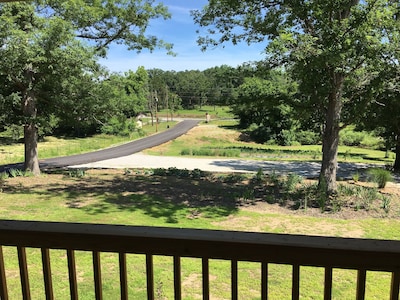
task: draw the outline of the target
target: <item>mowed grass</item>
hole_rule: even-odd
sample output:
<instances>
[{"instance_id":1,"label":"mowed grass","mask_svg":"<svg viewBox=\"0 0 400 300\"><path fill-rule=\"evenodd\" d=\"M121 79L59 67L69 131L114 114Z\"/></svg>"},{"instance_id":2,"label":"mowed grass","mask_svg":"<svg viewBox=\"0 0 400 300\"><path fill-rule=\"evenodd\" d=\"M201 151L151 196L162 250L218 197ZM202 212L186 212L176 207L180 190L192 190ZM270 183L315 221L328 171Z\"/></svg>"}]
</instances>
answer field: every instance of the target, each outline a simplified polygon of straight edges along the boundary
<instances>
[{"instance_id":1,"label":"mowed grass","mask_svg":"<svg viewBox=\"0 0 400 300\"><path fill-rule=\"evenodd\" d=\"M207 124L202 124L193 129L188 133L175 140L151 149L145 151L146 153L154 155L179 156L184 155L189 156L234 157L244 159L250 159L274 161L321 161L322 157L322 145L309 145L289 146L267 145L258 144L250 141L248 137L236 128L237 120L217 120ZM381 164L392 164L396 155L391 151L388 158L385 151L357 147L343 146L339 146L338 159L341 162L372 163Z\"/></svg>"},{"instance_id":2,"label":"mowed grass","mask_svg":"<svg viewBox=\"0 0 400 300\"><path fill-rule=\"evenodd\" d=\"M266 232L400 240L400 221L398 212L391 218L371 218L362 213L344 221L336 215L318 213L312 216L303 211L290 211L262 202L251 205L238 205L237 196L244 187L234 184L165 176L148 176L145 170L135 170L128 175L122 170L89 170L83 178L71 177L65 174L44 174L38 177L24 177L8 178L3 182L0 197L0 219L51 221L136 225ZM239 299L260 299L261 267L259 263L239 262ZM183 258L182 263L182 291L184 299L199 299L201 292L201 259ZM230 265L228 261L212 260L210 266L211 299L230 299ZM145 259L144 255L128 255L128 272L129 294L132 299L146 299ZM271 264L269 268L269 295L271 299L291 299L291 266ZM171 257L155 257L155 283L157 299L173 299L173 266ZM66 251L51 250L52 268L56 299L69 299L69 294ZM94 299L92 260L90 253L77 251L78 284L80 299ZM301 299L322 299L323 268L301 267ZM102 253L104 299L118 299L118 258L116 254ZM357 275L355 271L334 270L333 299L354 299ZM387 299L390 288L390 274L377 272L367 272L367 299ZM33 299L43 299L43 282L39 249L28 249L28 261ZM16 249L6 247L5 252L8 283L11 299L21 299Z\"/></svg>"}]
</instances>

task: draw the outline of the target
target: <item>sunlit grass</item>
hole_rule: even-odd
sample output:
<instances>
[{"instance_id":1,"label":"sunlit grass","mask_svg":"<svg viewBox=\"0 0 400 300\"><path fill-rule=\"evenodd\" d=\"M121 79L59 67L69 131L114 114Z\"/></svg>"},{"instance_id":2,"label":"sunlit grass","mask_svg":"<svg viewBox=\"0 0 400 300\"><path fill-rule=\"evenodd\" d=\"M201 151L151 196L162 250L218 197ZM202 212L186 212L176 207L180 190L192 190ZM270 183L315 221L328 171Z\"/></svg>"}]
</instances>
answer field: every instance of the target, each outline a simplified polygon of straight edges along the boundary
<instances>
[{"instance_id":1,"label":"sunlit grass","mask_svg":"<svg viewBox=\"0 0 400 300\"><path fill-rule=\"evenodd\" d=\"M290 146L268 145L259 144L246 140L246 136L236 129L237 120L223 120L201 125L193 129L187 134L178 138L178 139L146 151L146 153L154 155L179 156L183 155L215 157L234 157L242 159L249 159L275 161L321 161L322 157L322 145L302 145ZM339 146L338 155L339 162L368 163L388 164L393 163L395 156L394 152L390 152L388 158L386 152L377 150L357 147Z\"/></svg>"}]
</instances>

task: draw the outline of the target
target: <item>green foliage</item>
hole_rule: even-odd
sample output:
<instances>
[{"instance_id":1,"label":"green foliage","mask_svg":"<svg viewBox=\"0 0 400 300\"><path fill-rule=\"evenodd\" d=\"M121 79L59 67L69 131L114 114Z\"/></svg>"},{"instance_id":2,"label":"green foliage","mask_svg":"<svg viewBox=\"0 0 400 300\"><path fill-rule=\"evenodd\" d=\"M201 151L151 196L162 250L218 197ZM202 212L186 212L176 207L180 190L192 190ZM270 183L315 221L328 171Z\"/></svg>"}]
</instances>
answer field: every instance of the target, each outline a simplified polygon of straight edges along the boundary
<instances>
[{"instance_id":1,"label":"green foliage","mask_svg":"<svg viewBox=\"0 0 400 300\"><path fill-rule=\"evenodd\" d=\"M307 131L301 130L295 132L295 140L301 144L302 145L316 145L320 143L321 141L321 137L316 133L312 131Z\"/></svg>"},{"instance_id":2,"label":"green foliage","mask_svg":"<svg viewBox=\"0 0 400 300\"><path fill-rule=\"evenodd\" d=\"M382 206L381 206L383 210L387 213L389 213L391 205L391 199L392 201L391 197L383 195L381 196L382 200Z\"/></svg>"},{"instance_id":3,"label":"green foliage","mask_svg":"<svg viewBox=\"0 0 400 300\"><path fill-rule=\"evenodd\" d=\"M11 177L13 178L23 176L23 171L19 169L11 169L7 172L9 172L10 176Z\"/></svg>"},{"instance_id":4,"label":"green foliage","mask_svg":"<svg viewBox=\"0 0 400 300\"><path fill-rule=\"evenodd\" d=\"M261 183L265 181L266 179L266 174L265 176L264 172L262 168L259 168L256 173L252 179L253 182L256 183Z\"/></svg>"},{"instance_id":5,"label":"green foliage","mask_svg":"<svg viewBox=\"0 0 400 300\"><path fill-rule=\"evenodd\" d=\"M324 128L324 148L320 180L325 179L326 193L334 193L336 188L335 165L338 148L339 129L344 124L348 125L357 117L362 116L368 103L372 103L371 88L374 80L380 80L379 71L385 72L383 61L387 60L398 66L397 47L399 39L398 21L396 17L398 13L398 3L394 1L377 0L371 1L308 1L306 4L300 1L271 1L263 2L246 0L244 1L213 1L201 10L193 12L195 22L206 28L205 35L198 39L198 43L205 49L230 41L235 44L241 42L251 43L268 41L266 49L268 65L283 67L289 71L292 79L297 80L297 98L294 104L308 128ZM269 103L260 97L261 93L257 91L253 109L261 114L270 111ZM245 89L246 94L252 96L252 89ZM253 84L258 90L262 91L261 84ZM244 103L240 110L246 112L246 107ZM281 125L281 129L291 129ZM246 125L250 124L248 116ZM261 107L257 107L257 103L261 103ZM257 120L255 124L262 125ZM271 126L263 122L266 127Z\"/></svg>"},{"instance_id":6,"label":"green foliage","mask_svg":"<svg viewBox=\"0 0 400 300\"><path fill-rule=\"evenodd\" d=\"M291 193L295 191L298 185L303 182L303 177L297 174L293 173L289 173L286 177L282 184L282 185L284 189L287 193Z\"/></svg>"},{"instance_id":7,"label":"green foliage","mask_svg":"<svg viewBox=\"0 0 400 300\"><path fill-rule=\"evenodd\" d=\"M42 135L49 134L55 126L73 129L77 135L92 133L97 129L98 124L105 123L101 118L109 112L114 115L108 101L116 99L106 97L114 92L104 89L106 74L97 64L96 60L101 56L105 56L111 43L125 44L129 50L136 50L162 48L171 49L171 45L146 32L149 22L154 19L171 17L163 4L154 4L153 0L137 1L122 1L116 0L108 1L106 5L100 2L87 3L83 1L73 4L57 0L48 2L42 1L32 3L24 2L0 4L0 56L2 60L0 67L0 84L3 88L0 92L0 125L9 124L24 124L30 131L25 140L27 147L37 148L38 133ZM143 103L146 99L147 75L143 67L134 74L127 74L123 91L128 96L118 99L122 104ZM129 116L138 106L125 106L126 110L119 110ZM39 166L35 163L27 167L37 175L40 171ZM37 158L27 157L26 162L37 162ZM38 151L25 151L30 155Z\"/></svg>"},{"instance_id":8,"label":"green foliage","mask_svg":"<svg viewBox=\"0 0 400 300\"><path fill-rule=\"evenodd\" d=\"M203 147L201 148L185 148L181 150L180 155L184 155L185 156L189 155L192 156L206 156L235 157L239 157L241 152L237 149L225 149L223 148L219 149L207 148Z\"/></svg>"},{"instance_id":9,"label":"green foliage","mask_svg":"<svg viewBox=\"0 0 400 300\"><path fill-rule=\"evenodd\" d=\"M74 178L82 178L86 176L86 171L85 169L81 169L77 168L79 169L70 169L68 172L68 176Z\"/></svg>"},{"instance_id":10,"label":"green foliage","mask_svg":"<svg viewBox=\"0 0 400 300\"><path fill-rule=\"evenodd\" d=\"M360 174L361 173L357 172L352 175L352 180L353 178L354 182L358 182L360 178Z\"/></svg>"},{"instance_id":11,"label":"green foliage","mask_svg":"<svg viewBox=\"0 0 400 300\"><path fill-rule=\"evenodd\" d=\"M357 132L353 131L343 130L340 135L340 142L342 145L351 146L359 146L361 145L363 140L364 140L365 133L361 132Z\"/></svg>"},{"instance_id":12,"label":"green foliage","mask_svg":"<svg viewBox=\"0 0 400 300\"><path fill-rule=\"evenodd\" d=\"M384 188L386 185L388 181L392 181L392 179L393 179L391 174L390 171L380 168L372 168L368 170L368 175L370 176L371 180L377 184L378 188Z\"/></svg>"},{"instance_id":13,"label":"green foliage","mask_svg":"<svg viewBox=\"0 0 400 300\"><path fill-rule=\"evenodd\" d=\"M233 112L240 120L240 126L247 129L253 139L258 142L263 143L269 140L276 140L279 145L290 145L294 140L294 132L298 125L293 108L288 104L288 100L293 96L295 89L295 85L289 79L287 74L280 72L270 72L269 79L264 79L255 77L249 78L245 78L244 82L238 89L238 97L232 107Z\"/></svg>"},{"instance_id":14,"label":"green foliage","mask_svg":"<svg viewBox=\"0 0 400 300\"><path fill-rule=\"evenodd\" d=\"M189 178L198 179L205 178L211 175L211 173L209 172L203 171L199 169L187 170L189 169L179 169L175 167L171 167L167 169L163 168L158 168L153 170L153 175L158 176L174 176L180 178Z\"/></svg>"}]
</instances>

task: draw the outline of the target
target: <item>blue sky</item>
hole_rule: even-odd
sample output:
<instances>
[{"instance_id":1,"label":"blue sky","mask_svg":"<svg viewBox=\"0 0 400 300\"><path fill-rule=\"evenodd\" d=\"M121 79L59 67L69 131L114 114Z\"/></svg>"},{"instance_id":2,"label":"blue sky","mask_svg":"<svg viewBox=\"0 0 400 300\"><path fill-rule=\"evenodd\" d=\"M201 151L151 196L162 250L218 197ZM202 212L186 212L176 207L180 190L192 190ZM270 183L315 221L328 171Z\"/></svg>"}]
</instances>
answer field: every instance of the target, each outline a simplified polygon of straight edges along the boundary
<instances>
[{"instance_id":1,"label":"blue sky","mask_svg":"<svg viewBox=\"0 0 400 300\"><path fill-rule=\"evenodd\" d=\"M158 49L151 53L144 51L138 54L134 51L127 51L123 45L113 45L110 49L107 59L103 59L99 62L113 72L124 72L128 70L136 70L139 66L143 66L147 69L158 68L158 69L179 71L188 70L203 70L208 68L225 64L235 67L245 62L260 60L265 57L262 52L266 44L260 44L248 46L247 44L233 46L229 43L225 44L225 48L221 46L202 52L197 44L196 40L198 36L196 30L200 28L194 23L189 10L200 9L208 2L205 0L163 0L162 3L169 8L172 18L168 20L152 20L148 32L167 42L174 44L173 51L178 55L174 57L166 54L166 50Z\"/></svg>"}]
</instances>

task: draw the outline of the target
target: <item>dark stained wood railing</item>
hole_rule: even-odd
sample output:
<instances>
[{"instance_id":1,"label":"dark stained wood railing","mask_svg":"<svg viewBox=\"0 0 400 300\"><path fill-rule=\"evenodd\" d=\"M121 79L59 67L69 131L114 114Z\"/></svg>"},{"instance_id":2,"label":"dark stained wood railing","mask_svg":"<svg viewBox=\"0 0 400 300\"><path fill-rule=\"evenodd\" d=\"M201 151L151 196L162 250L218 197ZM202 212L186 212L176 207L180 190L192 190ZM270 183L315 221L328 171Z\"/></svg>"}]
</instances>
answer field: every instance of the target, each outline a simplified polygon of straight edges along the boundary
<instances>
[{"instance_id":1,"label":"dark stained wood railing","mask_svg":"<svg viewBox=\"0 0 400 300\"><path fill-rule=\"evenodd\" d=\"M36 248L41 249L45 294L47 299L54 299L53 292L50 254L49 249L65 249L67 254L70 294L70 299L78 299L78 287L75 260L75 250L92 251L95 298L103 300L100 252L113 252L119 255L120 299L128 299L128 287L126 253L144 254L146 257L147 299L155 299L154 282L153 256L157 255L173 257L174 299L182 299L181 280L181 257L201 258L202 285L203 299L210 299L209 278L209 259L229 260L231 264L231 299L238 299L238 261L261 262L261 299L268 299L268 266L272 263L292 265L292 299L300 299L300 266L322 267L325 271L324 299L332 299L332 270L336 268L358 270L356 299L365 299L366 271L383 271L392 273L390 294L387 299L399 299L400 271L400 241L373 240L292 235L223 231L110 225L21 221L0 221L0 245L17 247L22 293L24 299L30 299L30 290L26 248ZM0 246L0 299L9 299L8 294L6 273L2 248Z\"/></svg>"}]
</instances>

